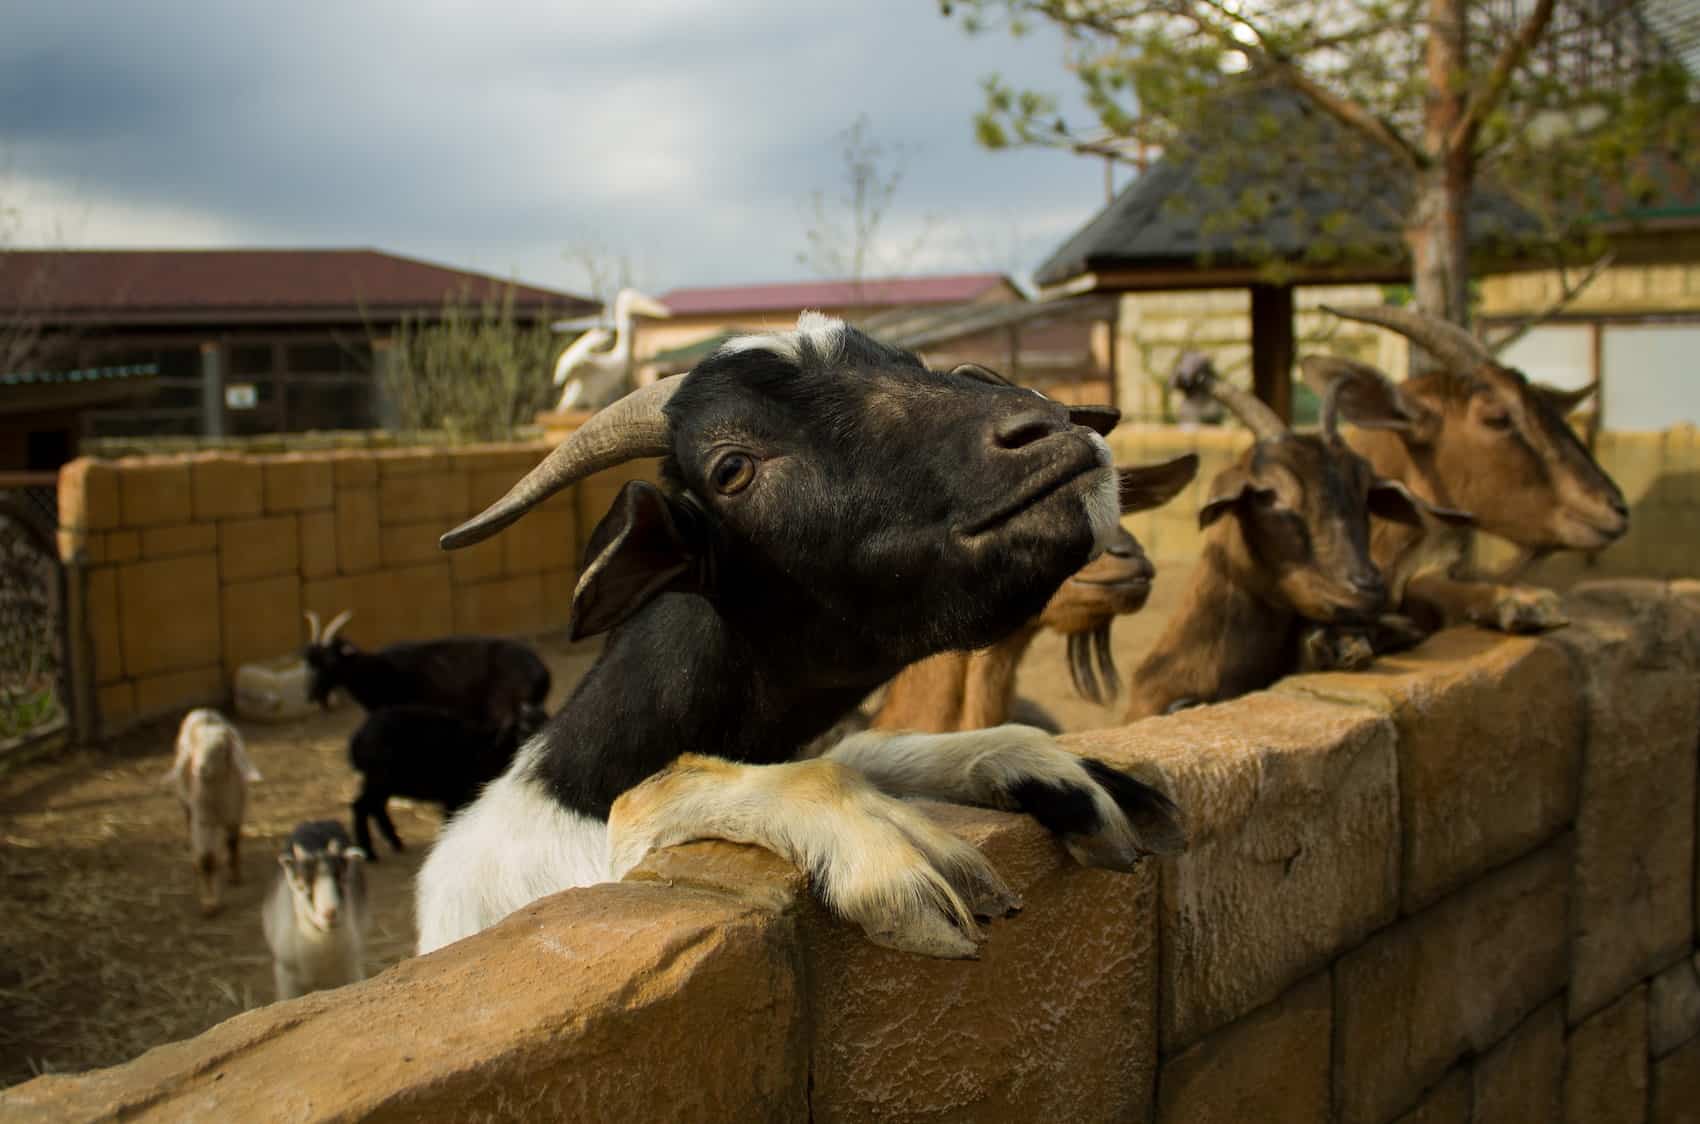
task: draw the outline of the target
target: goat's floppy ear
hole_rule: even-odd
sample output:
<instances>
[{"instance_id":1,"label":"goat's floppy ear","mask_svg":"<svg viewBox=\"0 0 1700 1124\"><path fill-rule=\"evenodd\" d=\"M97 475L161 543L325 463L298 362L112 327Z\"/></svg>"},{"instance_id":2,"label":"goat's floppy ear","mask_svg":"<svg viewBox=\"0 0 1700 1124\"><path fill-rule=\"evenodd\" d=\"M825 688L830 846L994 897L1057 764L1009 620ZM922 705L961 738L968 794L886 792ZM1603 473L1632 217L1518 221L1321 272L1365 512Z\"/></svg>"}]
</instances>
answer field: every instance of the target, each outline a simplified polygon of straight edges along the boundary
<instances>
[{"instance_id":1,"label":"goat's floppy ear","mask_svg":"<svg viewBox=\"0 0 1700 1124\"><path fill-rule=\"evenodd\" d=\"M1121 413L1116 407L1105 405L1068 405L1067 410L1071 424L1084 426L1103 436L1108 436L1120 421Z\"/></svg>"},{"instance_id":2,"label":"goat's floppy ear","mask_svg":"<svg viewBox=\"0 0 1700 1124\"><path fill-rule=\"evenodd\" d=\"M1189 453L1166 462L1150 465L1123 467L1117 469L1121 513L1125 515L1158 507L1166 503L1181 491L1196 475L1199 462L1197 455Z\"/></svg>"},{"instance_id":3,"label":"goat's floppy ear","mask_svg":"<svg viewBox=\"0 0 1700 1124\"><path fill-rule=\"evenodd\" d=\"M1368 508L1371 514L1380 518L1413 526L1422 526L1426 515L1450 526L1459 527L1472 527L1476 523L1474 516L1465 512L1430 504L1413 493L1400 482L1382 478L1372 483L1368 497Z\"/></svg>"},{"instance_id":4,"label":"goat's floppy ear","mask_svg":"<svg viewBox=\"0 0 1700 1124\"><path fill-rule=\"evenodd\" d=\"M1237 465L1222 471L1212 483L1211 496L1200 509L1198 520L1200 529L1207 528L1243 501L1260 494L1270 494L1272 490L1256 485L1244 468Z\"/></svg>"},{"instance_id":5,"label":"goat's floppy ear","mask_svg":"<svg viewBox=\"0 0 1700 1124\"><path fill-rule=\"evenodd\" d=\"M681 531L671 504L655 485L635 480L625 484L611 508L592 533L586 551L587 565L575 588L569 630L571 641L594 635L615 627L662 591L698 588L698 556Z\"/></svg>"},{"instance_id":6,"label":"goat's floppy ear","mask_svg":"<svg viewBox=\"0 0 1700 1124\"><path fill-rule=\"evenodd\" d=\"M1564 389L1541 383L1530 383L1530 389L1557 411L1561 417L1567 416L1598 391L1598 381L1576 389Z\"/></svg>"}]
</instances>

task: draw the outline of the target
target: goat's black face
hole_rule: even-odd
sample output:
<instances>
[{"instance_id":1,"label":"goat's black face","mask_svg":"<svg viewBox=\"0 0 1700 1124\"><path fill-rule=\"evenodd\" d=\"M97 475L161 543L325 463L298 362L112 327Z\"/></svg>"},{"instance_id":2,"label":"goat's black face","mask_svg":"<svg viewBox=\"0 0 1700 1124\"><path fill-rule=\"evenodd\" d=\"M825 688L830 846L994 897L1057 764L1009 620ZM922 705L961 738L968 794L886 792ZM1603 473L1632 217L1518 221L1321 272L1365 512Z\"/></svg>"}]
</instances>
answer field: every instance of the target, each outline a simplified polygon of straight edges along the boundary
<instances>
[{"instance_id":1,"label":"goat's black face","mask_svg":"<svg viewBox=\"0 0 1700 1124\"><path fill-rule=\"evenodd\" d=\"M976 367L931 372L916 359L825 318L805 317L797 334L737 341L698 367L665 407L673 434L665 533L697 559L664 580L699 582L729 618L784 614L773 626L840 639L846 658L875 647L903 664L938 650L990 644L1039 611L1060 583L1086 562L1118 524L1117 490L1107 445L1089 428L1071 423L1069 409ZM634 512L660 501L633 496L630 485L620 501Z\"/></svg>"},{"instance_id":2,"label":"goat's black face","mask_svg":"<svg viewBox=\"0 0 1700 1124\"><path fill-rule=\"evenodd\" d=\"M338 637L329 644L311 644L306 647L303 656L311 671L311 681L309 687L309 699L323 708L328 706L329 693L340 684L340 664L354 650L351 641Z\"/></svg>"}]
</instances>

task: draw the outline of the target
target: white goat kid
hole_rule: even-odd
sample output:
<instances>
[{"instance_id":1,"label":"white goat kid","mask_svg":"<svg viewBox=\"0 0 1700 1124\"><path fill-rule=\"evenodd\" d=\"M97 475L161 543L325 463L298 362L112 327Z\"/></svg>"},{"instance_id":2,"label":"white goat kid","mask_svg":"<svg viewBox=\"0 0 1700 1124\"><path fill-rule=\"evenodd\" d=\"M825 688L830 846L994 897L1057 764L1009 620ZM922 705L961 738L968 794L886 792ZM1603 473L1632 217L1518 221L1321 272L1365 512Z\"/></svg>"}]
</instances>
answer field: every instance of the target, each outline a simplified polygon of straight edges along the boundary
<instances>
[{"instance_id":1,"label":"white goat kid","mask_svg":"<svg viewBox=\"0 0 1700 1124\"><path fill-rule=\"evenodd\" d=\"M316 821L297 825L279 858L281 871L262 910L262 928L272 953L277 1000L364 980L364 940L369 921L364 874L365 852L352 844L345 829L337 821Z\"/></svg>"},{"instance_id":2,"label":"white goat kid","mask_svg":"<svg viewBox=\"0 0 1700 1124\"><path fill-rule=\"evenodd\" d=\"M220 883L217 877L220 849L226 854L227 876L231 886L240 884L240 838L248 784L263 779L247 757L240 732L216 710L199 707L185 715L176 740L174 764L163 780L173 787L184 810L190 837L191 859L196 875L202 912L211 916L221 905Z\"/></svg>"}]
</instances>

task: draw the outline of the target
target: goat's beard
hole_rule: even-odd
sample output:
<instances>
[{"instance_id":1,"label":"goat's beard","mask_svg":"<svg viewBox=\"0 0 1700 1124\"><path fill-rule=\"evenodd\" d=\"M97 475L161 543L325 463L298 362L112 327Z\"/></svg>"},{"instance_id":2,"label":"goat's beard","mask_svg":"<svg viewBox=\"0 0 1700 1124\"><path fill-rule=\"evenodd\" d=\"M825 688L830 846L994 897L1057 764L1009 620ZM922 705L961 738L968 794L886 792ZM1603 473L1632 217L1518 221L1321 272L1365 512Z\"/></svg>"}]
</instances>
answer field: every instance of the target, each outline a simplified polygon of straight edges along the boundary
<instances>
[{"instance_id":1,"label":"goat's beard","mask_svg":"<svg viewBox=\"0 0 1700 1124\"><path fill-rule=\"evenodd\" d=\"M1120 515L1119 482L1113 465L1107 465L1096 470L1082 499L1093 537L1093 545L1088 561L1094 560L1105 552L1119 526Z\"/></svg>"}]
</instances>

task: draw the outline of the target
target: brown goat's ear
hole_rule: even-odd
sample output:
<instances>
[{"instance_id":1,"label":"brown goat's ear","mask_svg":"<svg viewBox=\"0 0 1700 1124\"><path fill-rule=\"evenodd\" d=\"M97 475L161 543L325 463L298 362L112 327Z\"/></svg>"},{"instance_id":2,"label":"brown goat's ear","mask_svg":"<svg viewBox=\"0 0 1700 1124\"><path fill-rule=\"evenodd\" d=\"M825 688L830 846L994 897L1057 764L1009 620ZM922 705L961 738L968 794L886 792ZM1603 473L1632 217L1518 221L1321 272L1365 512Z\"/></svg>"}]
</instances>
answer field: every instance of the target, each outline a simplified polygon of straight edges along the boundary
<instances>
[{"instance_id":1,"label":"brown goat's ear","mask_svg":"<svg viewBox=\"0 0 1700 1124\"><path fill-rule=\"evenodd\" d=\"M1399 481L1383 479L1371 484L1368 497L1368 510L1376 517L1413 526L1422 526L1426 515L1450 526L1465 527L1475 526L1475 519L1471 514L1453 509L1432 505L1418 497Z\"/></svg>"},{"instance_id":2,"label":"brown goat's ear","mask_svg":"<svg viewBox=\"0 0 1700 1124\"><path fill-rule=\"evenodd\" d=\"M1123 467L1117 469L1121 513L1125 514L1152 509L1166 503L1181 491L1196 475L1199 462L1197 455L1189 453L1160 464Z\"/></svg>"},{"instance_id":3,"label":"brown goat's ear","mask_svg":"<svg viewBox=\"0 0 1700 1124\"><path fill-rule=\"evenodd\" d=\"M1530 383L1530 389L1556 410L1561 417L1567 416L1598 391L1598 381L1576 389L1564 389L1541 383Z\"/></svg>"},{"instance_id":4,"label":"brown goat's ear","mask_svg":"<svg viewBox=\"0 0 1700 1124\"><path fill-rule=\"evenodd\" d=\"M636 480L628 482L592 533L586 551L587 563L574 591L568 638L575 640L600 633L617 626L662 591L698 588L698 557L681 532L670 502L653 484Z\"/></svg>"},{"instance_id":5,"label":"brown goat's ear","mask_svg":"<svg viewBox=\"0 0 1700 1124\"><path fill-rule=\"evenodd\" d=\"M1105 405L1071 405L1066 408L1071 424L1084 426L1103 436L1108 436L1119 422L1121 415L1116 407Z\"/></svg>"},{"instance_id":6,"label":"brown goat's ear","mask_svg":"<svg viewBox=\"0 0 1700 1124\"><path fill-rule=\"evenodd\" d=\"M1207 528L1242 502L1260 494L1273 494L1273 490L1256 485L1242 467L1236 465L1225 470L1216 477L1212 484L1211 496L1200 509L1198 523L1200 528Z\"/></svg>"}]
</instances>

